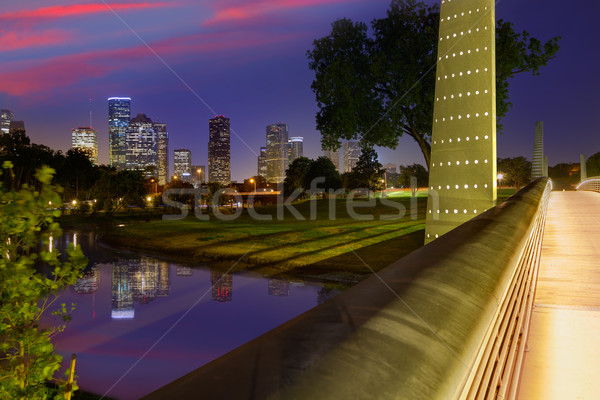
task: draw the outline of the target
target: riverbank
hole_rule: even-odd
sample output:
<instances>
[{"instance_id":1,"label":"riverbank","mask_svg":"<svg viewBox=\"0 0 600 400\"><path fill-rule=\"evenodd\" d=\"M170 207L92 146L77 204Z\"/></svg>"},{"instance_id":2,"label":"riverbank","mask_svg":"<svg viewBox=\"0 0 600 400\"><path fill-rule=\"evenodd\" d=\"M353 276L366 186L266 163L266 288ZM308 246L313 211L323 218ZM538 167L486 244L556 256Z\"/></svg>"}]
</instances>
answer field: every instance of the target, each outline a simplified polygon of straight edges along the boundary
<instances>
[{"instance_id":1,"label":"riverbank","mask_svg":"<svg viewBox=\"0 0 600 400\"><path fill-rule=\"evenodd\" d=\"M104 225L101 241L112 247L134 250L191 264L208 262L212 267L227 271L253 270L269 276L289 276L343 282L356 282L423 245L424 213L427 198L419 197L411 207L411 198L388 199L389 203L378 201L358 201L354 210L348 208L345 200L320 200L313 203L306 201L293 204L295 212L277 210L276 206L257 207L254 211L262 216L265 220L253 218L246 210L234 220L222 220L211 214L208 221L197 220L193 214L182 220L163 220L138 218L120 219L109 228Z\"/></svg>"}]
</instances>

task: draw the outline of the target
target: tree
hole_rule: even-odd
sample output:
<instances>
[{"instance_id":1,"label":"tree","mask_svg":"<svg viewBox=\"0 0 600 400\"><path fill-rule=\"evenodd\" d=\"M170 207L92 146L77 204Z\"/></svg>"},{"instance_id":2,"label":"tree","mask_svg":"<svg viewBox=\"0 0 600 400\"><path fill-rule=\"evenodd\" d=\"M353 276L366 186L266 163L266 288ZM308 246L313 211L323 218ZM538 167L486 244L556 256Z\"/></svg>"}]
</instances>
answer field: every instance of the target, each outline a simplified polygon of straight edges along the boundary
<instances>
[{"instance_id":1,"label":"tree","mask_svg":"<svg viewBox=\"0 0 600 400\"><path fill-rule=\"evenodd\" d=\"M145 207L145 199L146 191L145 182L141 172L128 170L118 171L113 171L102 169L100 172L100 176L90 191L100 206L104 208L108 215L111 215L123 207L131 205L141 207Z\"/></svg>"},{"instance_id":2,"label":"tree","mask_svg":"<svg viewBox=\"0 0 600 400\"><path fill-rule=\"evenodd\" d=\"M426 168L419 164L415 164L409 165L399 165L400 174L398 178L398 186L407 188L411 186L410 178L413 176L417 178L417 185L421 187L428 186L429 174Z\"/></svg>"},{"instance_id":3,"label":"tree","mask_svg":"<svg viewBox=\"0 0 600 400\"><path fill-rule=\"evenodd\" d=\"M532 163L522 156L511 158L498 158L497 167L498 174L503 173L502 183L506 186L515 186L518 191L522 186L531 181Z\"/></svg>"},{"instance_id":4,"label":"tree","mask_svg":"<svg viewBox=\"0 0 600 400\"><path fill-rule=\"evenodd\" d=\"M315 78L311 86L319 107L316 117L317 128L321 131L322 148L339 148L341 139L352 140L358 138L367 146L397 147L399 136L407 134L417 142L429 169L431 148L430 143L432 130L439 19L439 5L428 6L414 0L393 0L385 18L375 19L370 23L374 35L368 36L367 24L344 19L334 21L330 35L313 41L313 49L308 51L309 66L315 73ZM511 106L508 100L509 79L518 73L527 72L537 75L540 67L545 65L557 54L559 37L555 37L543 44L525 32L515 33L512 23L498 20L496 31L496 101L498 122L504 117ZM499 122L498 132L503 128Z\"/></svg>"},{"instance_id":5,"label":"tree","mask_svg":"<svg viewBox=\"0 0 600 400\"><path fill-rule=\"evenodd\" d=\"M284 193L289 196L296 189L306 189L305 183L306 181L306 176L309 171L312 164L314 161L306 157L298 157L291 163L286 171L286 176L284 182Z\"/></svg>"},{"instance_id":6,"label":"tree","mask_svg":"<svg viewBox=\"0 0 600 400\"><path fill-rule=\"evenodd\" d=\"M588 177L595 177L600 176L600 152L594 154L587 159L586 168Z\"/></svg>"},{"instance_id":7,"label":"tree","mask_svg":"<svg viewBox=\"0 0 600 400\"><path fill-rule=\"evenodd\" d=\"M372 148L363 146L361 154L356 164L351 173L351 178L348 178L352 181L354 188L366 188L370 191L374 191L383 188L383 178L384 170L378 160L377 152Z\"/></svg>"},{"instance_id":8,"label":"tree","mask_svg":"<svg viewBox=\"0 0 600 400\"><path fill-rule=\"evenodd\" d=\"M309 169L306 173L303 185L305 189L311 188L311 183L318 178L324 178L325 182L317 184L318 188L328 192L329 189L336 190L342 188L342 183L339 172L336 169L332 161L328 157L320 156L315 161L311 161Z\"/></svg>"},{"instance_id":9,"label":"tree","mask_svg":"<svg viewBox=\"0 0 600 400\"><path fill-rule=\"evenodd\" d=\"M24 184L20 190L8 190L4 184L0 188L0 337L0 399L31 399L48 398L49 394L45 383L53 378L54 373L60 368L62 357L55 354L51 340L52 335L64 329L64 325L70 318L66 305L57 303L57 292L76 281L87 263L80 248L71 246L67 251L67 259L63 258L56 250L44 250L41 244L61 235L60 227L53 219L59 216L59 211L48 208L48 202L59 203L60 197L56 188L50 185L54 171L45 166L34 174L40 185L40 190L35 190ZM60 317L64 323L57 326L40 327L41 317L50 313ZM41 274L36 267L38 262L43 262L52 269L49 275ZM5 160L3 167L10 180L15 178L11 163Z\"/></svg>"}]
</instances>

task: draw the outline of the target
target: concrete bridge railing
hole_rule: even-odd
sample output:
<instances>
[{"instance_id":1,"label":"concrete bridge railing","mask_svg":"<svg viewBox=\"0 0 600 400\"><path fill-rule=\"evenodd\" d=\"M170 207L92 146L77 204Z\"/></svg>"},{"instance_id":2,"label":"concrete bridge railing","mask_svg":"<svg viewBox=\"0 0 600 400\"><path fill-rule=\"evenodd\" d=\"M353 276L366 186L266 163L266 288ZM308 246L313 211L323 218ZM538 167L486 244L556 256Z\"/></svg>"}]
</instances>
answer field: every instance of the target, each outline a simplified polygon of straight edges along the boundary
<instances>
[{"instance_id":1,"label":"concrete bridge railing","mask_svg":"<svg viewBox=\"0 0 600 400\"><path fill-rule=\"evenodd\" d=\"M598 192L600 193L600 177L592 177L586 179L579 183L577 187L575 188L578 190L593 191Z\"/></svg>"},{"instance_id":2,"label":"concrete bridge railing","mask_svg":"<svg viewBox=\"0 0 600 400\"><path fill-rule=\"evenodd\" d=\"M540 178L506 201L382 270L354 287L248 343L148 395L145 399L167 399L180 398L291 399L374 398L383 399L470 399L514 397L533 300L547 206L551 185L547 178Z\"/></svg>"}]
</instances>

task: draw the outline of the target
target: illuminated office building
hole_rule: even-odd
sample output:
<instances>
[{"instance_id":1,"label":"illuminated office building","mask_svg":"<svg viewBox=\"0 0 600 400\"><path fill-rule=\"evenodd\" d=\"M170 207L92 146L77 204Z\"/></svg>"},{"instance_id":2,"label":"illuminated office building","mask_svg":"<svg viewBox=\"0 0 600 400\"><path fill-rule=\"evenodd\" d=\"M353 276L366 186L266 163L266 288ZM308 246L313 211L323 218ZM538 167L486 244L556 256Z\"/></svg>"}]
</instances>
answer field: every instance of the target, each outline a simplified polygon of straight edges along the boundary
<instances>
[{"instance_id":1,"label":"illuminated office building","mask_svg":"<svg viewBox=\"0 0 600 400\"><path fill-rule=\"evenodd\" d=\"M267 177L267 165L266 160L267 148L265 147L261 147L260 149L260 153L257 158L258 163L257 170L257 176L261 176L265 178Z\"/></svg>"},{"instance_id":2,"label":"illuminated office building","mask_svg":"<svg viewBox=\"0 0 600 400\"><path fill-rule=\"evenodd\" d=\"M94 165L98 165L98 152L97 135L97 131L91 127L79 127L72 130L72 148L77 149L86 154L90 160Z\"/></svg>"},{"instance_id":3,"label":"illuminated office building","mask_svg":"<svg viewBox=\"0 0 600 400\"><path fill-rule=\"evenodd\" d=\"M10 121L9 128L9 133L13 133L18 131L25 132L25 126L24 121L20 120L12 120L14 121Z\"/></svg>"},{"instance_id":4,"label":"illuminated office building","mask_svg":"<svg viewBox=\"0 0 600 400\"><path fill-rule=\"evenodd\" d=\"M288 142L289 154L289 164L290 164L296 159L303 156L303 137L290 137Z\"/></svg>"},{"instance_id":5,"label":"illuminated office building","mask_svg":"<svg viewBox=\"0 0 600 400\"><path fill-rule=\"evenodd\" d=\"M14 117L14 113L10 110L4 109L0 109L0 133L4 133L5 134L9 133L10 129L10 122L13 121Z\"/></svg>"},{"instance_id":6,"label":"illuminated office building","mask_svg":"<svg viewBox=\"0 0 600 400\"><path fill-rule=\"evenodd\" d=\"M152 120L144 114L139 114L131 120L126 131L126 168L130 170L138 170L142 172L146 178L152 177L156 178L158 166L158 137Z\"/></svg>"},{"instance_id":7,"label":"illuminated office building","mask_svg":"<svg viewBox=\"0 0 600 400\"><path fill-rule=\"evenodd\" d=\"M174 175L179 180L191 183L192 179L191 155L191 151L187 149L175 149L174 152Z\"/></svg>"},{"instance_id":8,"label":"illuminated office building","mask_svg":"<svg viewBox=\"0 0 600 400\"><path fill-rule=\"evenodd\" d=\"M351 172L360 158L361 152L360 142L356 141L348 141L343 144L343 173Z\"/></svg>"},{"instance_id":9,"label":"illuminated office building","mask_svg":"<svg viewBox=\"0 0 600 400\"><path fill-rule=\"evenodd\" d=\"M131 98L127 97L112 97L108 99L108 118L109 140L109 162L110 166L114 167L118 170L122 170L126 168L126 137L131 115Z\"/></svg>"},{"instance_id":10,"label":"illuminated office building","mask_svg":"<svg viewBox=\"0 0 600 400\"><path fill-rule=\"evenodd\" d=\"M230 156L230 119L223 116L216 116L209 120L208 164L209 174L209 182L217 182L223 185L229 185L231 179Z\"/></svg>"},{"instance_id":11,"label":"illuminated office building","mask_svg":"<svg viewBox=\"0 0 600 400\"><path fill-rule=\"evenodd\" d=\"M167 128L165 123L154 122L154 129L157 135L157 160L158 166L157 177L159 185L163 186L167 183L169 179L168 166L168 135Z\"/></svg>"},{"instance_id":12,"label":"illuminated office building","mask_svg":"<svg viewBox=\"0 0 600 400\"><path fill-rule=\"evenodd\" d=\"M288 143L288 125L284 123L270 124L266 128L266 153L267 181L275 183L280 183L284 181L286 171L288 167L289 158Z\"/></svg>"}]
</instances>

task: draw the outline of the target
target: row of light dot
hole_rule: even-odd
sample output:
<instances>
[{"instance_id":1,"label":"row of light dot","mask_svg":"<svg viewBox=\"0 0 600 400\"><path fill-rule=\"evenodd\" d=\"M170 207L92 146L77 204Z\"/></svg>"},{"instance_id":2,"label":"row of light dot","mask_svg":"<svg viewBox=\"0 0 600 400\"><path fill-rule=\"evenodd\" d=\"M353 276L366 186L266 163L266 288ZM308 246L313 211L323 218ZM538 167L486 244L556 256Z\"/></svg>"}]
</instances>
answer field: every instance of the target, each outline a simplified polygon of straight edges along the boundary
<instances>
[{"instance_id":1,"label":"row of light dot","mask_svg":"<svg viewBox=\"0 0 600 400\"><path fill-rule=\"evenodd\" d=\"M475 184L474 183L473 188L477 189L479 185ZM449 190L450 190L451 186L450 185L446 185L446 189ZM465 189L468 189L470 185L466 184L464 186ZM455 185L455 189L459 189L460 187L460 185ZM442 188L441 184L439 187L438 185L438 190L441 190ZM486 184L484 184L484 188L486 188L489 186ZM435 186L431 186L431 190L433 190Z\"/></svg>"},{"instance_id":2,"label":"row of light dot","mask_svg":"<svg viewBox=\"0 0 600 400\"><path fill-rule=\"evenodd\" d=\"M452 73L454 74L451 74L450 78L455 78L456 76L456 74ZM469 70L465 73L468 75L469 75L473 72ZM458 76L463 76L463 72L462 71L458 73ZM480 71L481 70L477 69L476 68L475 73L479 73ZM448 75L444 75L444 79L448 79ZM441 79L441 76L438 76L438 81L442 80ZM487 72L488 70L488 68L484 68L484 71ZM486 49L487 51L487 46ZM448 57L447 55L446 57ZM470 53L470 50L469 51Z\"/></svg>"},{"instance_id":3,"label":"row of light dot","mask_svg":"<svg viewBox=\"0 0 600 400\"><path fill-rule=\"evenodd\" d=\"M489 137L490 136L486 135L482 138L485 140L489 139ZM470 137L468 136L464 138L466 141L470 141ZM460 137L455 139L457 142L461 142L461 138ZM476 141L480 139L480 137L479 136L475 136L475 139ZM447 142L452 143L453 139L451 138L447 140L449 141ZM441 144L443 144L445 143L444 139L441 139ZM434 140L433 144L437 144L437 140Z\"/></svg>"},{"instance_id":4,"label":"row of light dot","mask_svg":"<svg viewBox=\"0 0 600 400\"><path fill-rule=\"evenodd\" d=\"M456 38L460 36L464 36L466 32L462 31L459 33L461 34L453 33L452 36L448 35L446 35L445 39L448 40L452 38ZM473 30L472 29L468 29L470 30L467 30L467 34L472 34ZM444 37L442 36L441 35L439 40L440 42L444 40ZM488 30L488 26L487 25L483 27L483 30ZM475 28L475 32L479 32L480 30L480 28Z\"/></svg>"},{"instance_id":5,"label":"row of light dot","mask_svg":"<svg viewBox=\"0 0 600 400\"><path fill-rule=\"evenodd\" d=\"M479 162L479 160L474 160L474 164L478 164ZM447 163L448 166L451 166L452 164L449 160ZM469 161L467 159L465 162L465 165L468 165L469 163ZM460 161L456 161L456 165L460 165ZM440 162L439 165L440 167L443 166L443 162ZM486 160L485 158L484 163L487 164L488 162L487 158ZM434 164L433 162L432 167L435 167L435 163Z\"/></svg>"},{"instance_id":6,"label":"row of light dot","mask_svg":"<svg viewBox=\"0 0 600 400\"><path fill-rule=\"evenodd\" d=\"M450 214L452 213L451 210L446 209L445 212L446 214ZM453 210L454 214L459 214L459 210L457 209L455 209ZM463 209L463 214L468 214L468 210L467 209ZM473 210L473 214L477 214L477 209ZM429 214L432 214L432 210L429 210ZM440 211L441 210L437 210L436 211L439 215ZM486 211L488 210L484 210L484 212Z\"/></svg>"},{"instance_id":7,"label":"row of light dot","mask_svg":"<svg viewBox=\"0 0 600 400\"><path fill-rule=\"evenodd\" d=\"M462 115L458 114L457 119L462 119ZM488 116L489 114L488 112L484 112L483 116ZM454 116L450 116L449 119L451 122L454 118ZM471 114L466 114L466 118L470 118L471 116ZM442 117L442 122L446 122L446 118L444 117ZM479 113L475 113L475 117L479 117L480 115ZM435 120L436 124L438 121L437 117Z\"/></svg>"},{"instance_id":8,"label":"row of light dot","mask_svg":"<svg viewBox=\"0 0 600 400\"><path fill-rule=\"evenodd\" d=\"M460 97L461 99L463 95L462 92L458 94L459 99ZM477 89L475 92L475 95L479 95L480 93ZM471 96L471 92L467 92L466 94L467 96ZM454 94L450 95L450 99L454 99ZM447 96L443 96L443 101L447 100ZM485 88L484 93L487 94L488 92L487 88L486 90ZM436 101L440 101L440 97L436 98ZM487 68L486 69L487 71Z\"/></svg>"}]
</instances>

